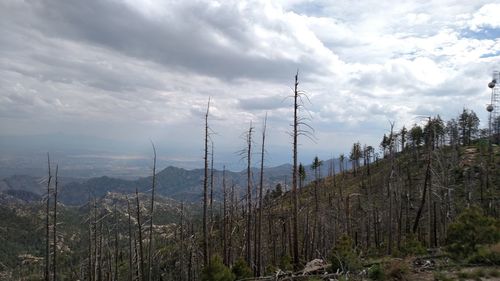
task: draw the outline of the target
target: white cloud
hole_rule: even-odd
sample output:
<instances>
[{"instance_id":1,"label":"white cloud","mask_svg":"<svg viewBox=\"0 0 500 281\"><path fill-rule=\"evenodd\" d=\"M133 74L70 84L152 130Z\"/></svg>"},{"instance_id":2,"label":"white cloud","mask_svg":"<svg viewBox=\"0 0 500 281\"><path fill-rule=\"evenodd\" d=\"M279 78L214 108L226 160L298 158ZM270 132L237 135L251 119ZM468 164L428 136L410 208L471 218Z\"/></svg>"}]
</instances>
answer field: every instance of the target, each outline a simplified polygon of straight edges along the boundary
<instances>
[{"instance_id":1,"label":"white cloud","mask_svg":"<svg viewBox=\"0 0 500 281\"><path fill-rule=\"evenodd\" d=\"M500 16L499 18L500 10L500 3L491 3L483 6L476 12L474 13L472 18L469 22L470 28L475 31L477 31L486 28L500 28Z\"/></svg>"}]
</instances>

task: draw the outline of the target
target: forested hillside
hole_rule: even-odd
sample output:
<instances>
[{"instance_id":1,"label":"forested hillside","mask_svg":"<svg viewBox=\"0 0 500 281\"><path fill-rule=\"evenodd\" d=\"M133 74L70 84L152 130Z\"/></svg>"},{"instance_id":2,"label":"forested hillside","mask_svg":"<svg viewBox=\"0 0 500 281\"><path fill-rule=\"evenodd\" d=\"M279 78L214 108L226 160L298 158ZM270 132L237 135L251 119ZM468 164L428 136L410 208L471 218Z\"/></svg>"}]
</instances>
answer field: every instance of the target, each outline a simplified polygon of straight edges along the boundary
<instances>
[{"instance_id":1,"label":"forested hillside","mask_svg":"<svg viewBox=\"0 0 500 281\"><path fill-rule=\"evenodd\" d=\"M354 143L348 158L341 154L339 167L329 166L327 176L321 176L322 161L316 157L309 166L298 165L297 192L281 182L268 189L249 180L249 195L238 192L234 184L228 184L227 172L221 173L221 181L210 188L219 194L220 199L207 195L205 218L202 205L181 203L160 196L152 197L158 180L166 170L149 179L152 189L136 193L126 190L96 196L87 189L78 193L83 204L79 207L66 206L59 202L56 210L54 202L57 198L57 175L51 174L45 181L51 196L26 200L6 193L2 195L1 227L2 251L1 260L3 280L43 280L44 272L59 280L229 280L260 276L281 276L288 279L293 272L325 278L339 277L349 273L350 278L377 278L376 273L390 279L392 267L400 267L402 276L410 274L404 262L394 265L392 261L379 258L428 256L449 257L443 268L464 263L498 265L500 261L499 240L500 150L495 134L491 139L480 134L478 119L473 112L465 109L460 116L447 122L436 116L410 128L392 129L381 140L379 153L374 147ZM207 219L206 241L203 230L203 218ZM204 263L204 250L210 258L208 264ZM297 213L294 212L294 198L297 198ZM293 231L295 217L297 221L297 232ZM211 183L209 168L206 185ZM433 270L440 270L433 259ZM259 173L258 169L249 169L250 173ZM295 238L298 248L294 250Z\"/></svg>"}]
</instances>

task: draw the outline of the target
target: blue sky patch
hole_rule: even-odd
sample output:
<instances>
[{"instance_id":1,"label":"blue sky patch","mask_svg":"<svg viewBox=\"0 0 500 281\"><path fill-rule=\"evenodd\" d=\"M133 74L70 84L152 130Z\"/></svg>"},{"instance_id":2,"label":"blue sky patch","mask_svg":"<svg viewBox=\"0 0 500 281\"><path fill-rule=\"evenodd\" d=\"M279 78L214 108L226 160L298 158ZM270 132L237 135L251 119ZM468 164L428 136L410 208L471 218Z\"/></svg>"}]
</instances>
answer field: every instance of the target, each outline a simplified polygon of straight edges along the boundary
<instances>
[{"instance_id":1,"label":"blue sky patch","mask_svg":"<svg viewBox=\"0 0 500 281\"><path fill-rule=\"evenodd\" d=\"M464 30L461 32L461 36L466 38L470 38L482 40L488 40L486 39L494 40L500 38L500 28L483 28L483 29L476 31L475 31L468 29Z\"/></svg>"}]
</instances>

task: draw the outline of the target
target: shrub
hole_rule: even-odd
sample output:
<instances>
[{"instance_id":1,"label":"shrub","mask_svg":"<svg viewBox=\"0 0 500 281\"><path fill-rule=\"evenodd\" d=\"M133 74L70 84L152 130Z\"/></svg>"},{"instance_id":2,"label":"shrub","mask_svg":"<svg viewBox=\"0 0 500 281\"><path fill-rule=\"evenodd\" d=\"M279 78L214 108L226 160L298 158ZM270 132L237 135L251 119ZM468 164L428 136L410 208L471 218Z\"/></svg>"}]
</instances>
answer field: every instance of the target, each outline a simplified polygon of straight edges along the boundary
<instances>
[{"instance_id":1,"label":"shrub","mask_svg":"<svg viewBox=\"0 0 500 281\"><path fill-rule=\"evenodd\" d=\"M500 238L500 230L497 221L493 218L483 215L480 209L473 207L467 209L459 215L455 222L449 225L447 240L448 244L446 248L453 258L457 259L466 258L476 253L480 245L494 244L498 242Z\"/></svg>"},{"instance_id":2,"label":"shrub","mask_svg":"<svg viewBox=\"0 0 500 281\"><path fill-rule=\"evenodd\" d=\"M235 263L232 268L232 272L235 276L236 279L240 279L252 277L253 275L252 270L242 258L239 258Z\"/></svg>"},{"instance_id":3,"label":"shrub","mask_svg":"<svg viewBox=\"0 0 500 281\"><path fill-rule=\"evenodd\" d=\"M407 280L407 276L410 270L408 265L405 261L401 260L391 260L386 266L385 271L388 278L392 280Z\"/></svg>"},{"instance_id":4,"label":"shrub","mask_svg":"<svg viewBox=\"0 0 500 281\"><path fill-rule=\"evenodd\" d=\"M351 238L343 234L339 239L336 246L333 250L331 261L331 270L335 271L339 270L345 272L350 271L354 271L359 270L362 266L357 254L353 247Z\"/></svg>"},{"instance_id":5,"label":"shrub","mask_svg":"<svg viewBox=\"0 0 500 281\"><path fill-rule=\"evenodd\" d=\"M279 266L281 270L286 271L292 270L293 268L291 261L292 261L291 257L288 255L283 255L280 260L280 264Z\"/></svg>"},{"instance_id":6,"label":"shrub","mask_svg":"<svg viewBox=\"0 0 500 281\"><path fill-rule=\"evenodd\" d=\"M469 262L475 264L496 265L500 265L500 243L498 243L494 245L480 246L477 251L477 252L472 255L469 259Z\"/></svg>"},{"instance_id":7,"label":"shrub","mask_svg":"<svg viewBox=\"0 0 500 281\"><path fill-rule=\"evenodd\" d=\"M235 278L234 274L229 270L229 268L224 265L220 257L218 256L214 256L211 260L209 265L203 269L202 274L202 278L200 278L204 281L233 281Z\"/></svg>"},{"instance_id":8,"label":"shrub","mask_svg":"<svg viewBox=\"0 0 500 281\"><path fill-rule=\"evenodd\" d=\"M272 265L268 265L265 269L265 275L273 275L278 271L278 267L275 267L277 266L270 264Z\"/></svg>"},{"instance_id":9,"label":"shrub","mask_svg":"<svg viewBox=\"0 0 500 281\"><path fill-rule=\"evenodd\" d=\"M375 264L368 269L368 276L371 280L380 281L385 280L385 274L383 269L384 268L379 265L381 264Z\"/></svg>"},{"instance_id":10,"label":"shrub","mask_svg":"<svg viewBox=\"0 0 500 281\"><path fill-rule=\"evenodd\" d=\"M422 243L412 234L410 234L406 239L405 243L402 246L400 251L403 256L421 255L426 254L426 250Z\"/></svg>"}]
</instances>

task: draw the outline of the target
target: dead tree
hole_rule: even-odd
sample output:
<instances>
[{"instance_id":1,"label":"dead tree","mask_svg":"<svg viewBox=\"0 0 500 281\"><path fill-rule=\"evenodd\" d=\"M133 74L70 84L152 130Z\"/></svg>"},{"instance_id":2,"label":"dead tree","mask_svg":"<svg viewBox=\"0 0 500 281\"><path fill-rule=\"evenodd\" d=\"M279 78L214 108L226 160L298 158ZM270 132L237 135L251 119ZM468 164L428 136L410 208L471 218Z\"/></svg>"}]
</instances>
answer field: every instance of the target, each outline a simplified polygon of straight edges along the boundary
<instances>
[{"instance_id":1,"label":"dead tree","mask_svg":"<svg viewBox=\"0 0 500 281\"><path fill-rule=\"evenodd\" d=\"M97 203L95 198L94 197L93 208L93 229L94 251L93 278L94 280L98 280L98 271L97 273L99 261L98 260L98 243L97 236L98 238L97 221Z\"/></svg>"},{"instance_id":2,"label":"dead tree","mask_svg":"<svg viewBox=\"0 0 500 281\"><path fill-rule=\"evenodd\" d=\"M255 275L259 276L261 275L262 261L262 220L263 198L263 192L264 170L264 166L265 144L266 133L267 121L267 112L264 119L262 135L261 154L261 160L259 186L259 204L258 221L257 225L258 229L257 245L256 261L257 259L256 266L257 270Z\"/></svg>"},{"instance_id":3,"label":"dead tree","mask_svg":"<svg viewBox=\"0 0 500 281\"><path fill-rule=\"evenodd\" d=\"M118 220L116 202L114 205L114 252L114 278L113 280L117 281L119 280L118 271L118 249L119 245L118 234Z\"/></svg>"},{"instance_id":4,"label":"dead tree","mask_svg":"<svg viewBox=\"0 0 500 281\"><path fill-rule=\"evenodd\" d=\"M297 148L298 144L298 136L303 135L311 138L314 130L304 121L308 118L299 115L300 108L303 108L303 102L302 97L307 97L306 93L298 90L298 71L296 72L293 94L294 105L293 128L292 134L293 142L293 147L292 152L293 156L292 191L293 210L292 217L292 229L291 233L292 243L292 249L294 269L299 270L299 252L298 229L298 193L297 189L298 183L298 152ZM306 127L308 129L303 129L302 127Z\"/></svg>"},{"instance_id":5,"label":"dead tree","mask_svg":"<svg viewBox=\"0 0 500 281\"><path fill-rule=\"evenodd\" d=\"M297 160L298 124L298 97L299 95L297 87L298 87L298 70L295 76L294 91L294 111L293 134L293 166L292 185L293 207L293 255L294 269L298 270L299 261L298 236L298 205L297 182L297 178L298 174L297 167Z\"/></svg>"},{"instance_id":6,"label":"dead tree","mask_svg":"<svg viewBox=\"0 0 500 281\"><path fill-rule=\"evenodd\" d=\"M46 239L45 260L45 268L44 277L45 281L49 281L50 279L50 252L49 254L50 248L50 239L49 235L50 222L49 215L50 217L50 185L52 177L51 173L50 162L50 158L49 153L47 153L48 173L47 187L46 210Z\"/></svg>"},{"instance_id":7,"label":"dead tree","mask_svg":"<svg viewBox=\"0 0 500 281\"><path fill-rule=\"evenodd\" d=\"M390 133L389 142L389 155L390 159L391 169L389 177L388 190L389 211L388 222L388 235L387 252L388 256L392 254L393 236L392 238L393 232L393 200L392 196L394 191L393 185L395 178L394 154L395 146L395 137L393 131L394 126L394 122L390 122L391 129Z\"/></svg>"},{"instance_id":8,"label":"dead tree","mask_svg":"<svg viewBox=\"0 0 500 281\"><path fill-rule=\"evenodd\" d=\"M226 266L229 265L228 251L227 234L228 223L227 200L227 196L226 175L226 170L224 165L223 170L222 180L223 194L223 226L222 231L223 253L223 261Z\"/></svg>"},{"instance_id":9,"label":"dead tree","mask_svg":"<svg viewBox=\"0 0 500 281\"><path fill-rule=\"evenodd\" d=\"M153 160L152 191L151 195L150 216L149 241L148 260L148 268L149 266L148 275L148 280L151 281L152 279L152 269L153 265L152 264L153 242L153 229L154 207L155 186L156 182L156 150L153 142L151 142L154 156Z\"/></svg>"},{"instance_id":10,"label":"dead tree","mask_svg":"<svg viewBox=\"0 0 500 281\"><path fill-rule=\"evenodd\" d=\"M56 232L57 220L57 203L58 183L58 165L56 165L55 177L54 198L54 204L53 225L53 266L53 281L57 281L57 264L56 260L57 254L57 236Z\"/></svg>"},{"instance_id":11,"label":"dead tree","mask_svg":"<svg viewBox=\"0 0 500 281\"><path fill-rule=\"evenodd\" d=\"M185 280L185 276L184 263L185 257L184 259L185 252L184 223L184 203L185 202L181 201L181 207L180 226L180 246L181 250L180 255L180 279L181 281Z\"/></svg>"},{"instance_id":12,"label":"dead tree","mask_svg":"<svg viewBox=\"0 0 500 281\"><path fill-rule=\"evenodd\" d=\"M99 258L98 235L97 220L98 222L97 215L97 205L95 197L94 200L94 213L93 220L94 218L93 226L94 230L93 234L94 238L94 280L100 280L99 277L98 272L100 264L99 262Z\"/></svg>"},{"instance_id":13,"label":"dead tree","mask_svg":"<svg viewBox=\"0 0 500 281\"><path fill-rule=\"evenodd\" d=\"M230 197L230 201L231 203L229 208L229 212L230 214L228 218L228 263L231 264L233 260L233 240L232 233L234 226L234 213L236 212L237 206L235 202L236 202L235 186L233 183L231 186Z\"/></svg>"},{"instance_id":14,"label":"dead tree","mask_svg":"<svg viewBox=\"0 0 500 281\"><path fill-rule=\"evenodd\" d=\"M247 164L247 196L246 194L247 200L247 216L246 239L246 261L248 265L251 265L252 260L251 258L252 224L252 195L251 172L251 156L252 138L252 134L253 130L252 123L250 123L250 126L246 136L247 148L246 154Z\"/></svg>"},{"instance_id":15,"label":"dead tree","mask_svg":"<svg viewBox=\"0 0 500 281\"><path fill-rule=\"evenodd\" d=\"M214 145L213 141L210 142L211 146L211 150L210 171L210 204L209 202L210 210L210 223L212 226L214 218L213 205L214 185Z\"/></svg>"},{"instance_id":16,"label":"dead tree","mask_svg":"<svg viewBox=\"0 0 500 281\"><path fill-rule=\"evenodd\" d=\"M415 220L413 225L413 229L412 230L414 234L417 232L420 219L421 219L422 213L425 205L426 199L426 195L428 191L428 188L430 191L431 179L431 169L432 155L431 157L432 151L432 146L434 145L430 145L429 147L428 145L427 165L425 174L424 187L422 196ZM429 123L430 121L430 116L429 118Z\"/></svg>"},{"instance_id":17,"label":"dead tree","mask_svg":"<svg viewBox=\"0 0 500 281\"><path fill-rule=\"evenodd\" d=\"M141 213L140 204L138 191L136 187L136 199L137 215L138 233L139 253L139 269L140 275L139 279L140 281L144 281L144 264L143 245L142 234Z\"/></svg>"},{"instance_id":18,"label":"dead tree","mask_svg":"<svg viewBox=\"0 0 500 281\"><path fill-rule=\"evenodd\" d=\"M126 196L127 204L128 225L128 230L129 246L128 244L129 252L129 260L128 277L128 281L132 281L133 279L133 263L132 246L134 242L133 241L133 235L132 228L131 213L130 204L128 196Z\"/></svg>"},{"instance_id":19,"label":"dead tree","mask_svg":"<svg viewBox=\"0 0 500 281\"><path fill-rule=\"evenodd\" d=\"M317 247L317 242L318 242L320 238L319 233L320 224L318 223L319 219L319 208L318 187L320 179L320 172L323 161L319 160L318 156L316 156L313 161L311 168L314 172L315 179L314 186L314 199L315 203L314 216L313 228L312 237L312 243L313 251L316 251Z\"/></svg>"},{"instance_id":20,"label":"dead tree","mask_svg":"<svg viewBox=\"0 0 500 281\"><path fill-rule=\"evenodd\" d=\"M209 262L208 236L208 226L207 215L208 193L208 149L209 133L208 120L210 105L210 97L207 106L207 110L205 116L205 127L204 150L204 169L203 192L203 250L203 255L204 267L208 266Z\"/></svg>"},{"instance_id":21,"label":"dead tree","mask_svg":"<svg viewBox=\"0 0 500 281\"><path fill-rule=\"evenodd\" d=\"M89 224L88 231L88 263L88 267L87 272L89 281L94 281L92 267L93 269L92 256L92 212L91 201L90 190L89 188L89 193L88 206L89 210L88 217L88 226Z\"/></svg>"}]
</instances>

